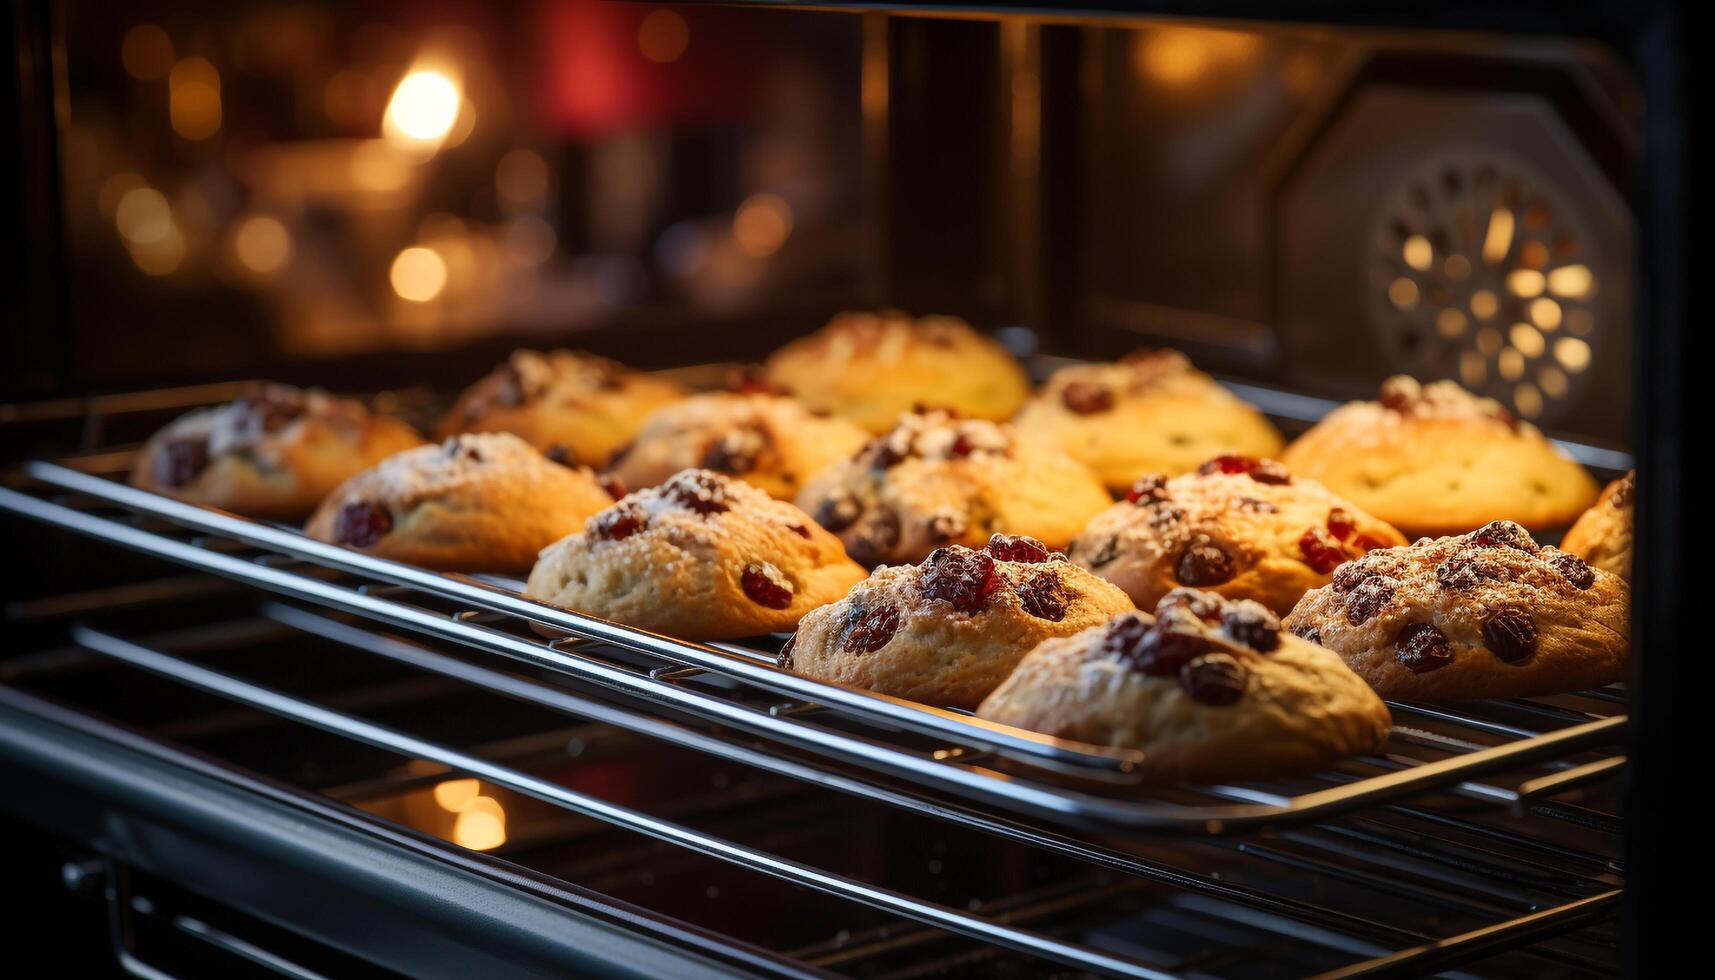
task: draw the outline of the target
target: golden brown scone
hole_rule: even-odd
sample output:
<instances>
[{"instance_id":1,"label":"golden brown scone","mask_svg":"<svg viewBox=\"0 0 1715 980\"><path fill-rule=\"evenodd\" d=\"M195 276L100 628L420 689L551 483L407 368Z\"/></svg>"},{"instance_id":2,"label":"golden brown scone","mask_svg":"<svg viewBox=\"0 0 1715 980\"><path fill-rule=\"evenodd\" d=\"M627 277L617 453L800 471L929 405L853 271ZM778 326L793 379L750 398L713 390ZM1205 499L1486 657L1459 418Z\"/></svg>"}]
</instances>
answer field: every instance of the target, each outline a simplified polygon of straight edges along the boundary
<instances>
[{"instance_id":1,"label":"golden brown scone","mask_svg":"<svg viewBox=\"0 0 1715 980\"><path fill-rule=\"evenodd\" d=\"M650 413L686 394L678 385L587 353L561 350L546 353L519 349L488 375L465 390L437 428L440 438L462 432L512 432L557 460L603 467L617 450L631 440Z\"/></svg>"},{"instance_id":2,"label":"golden brown scone","mask_svg":"<svg viewBox=\"0 0 1715 980\"><path fill-rule=\"evenodd\" d=\"M1633 522L1633 500L1635 492L1635 470L1605 487L1598 502L1583 514L1564 537L1560 548L1579 556L1596 567L1619 576L1629 582L1632 558Z\"/></svg>"},{"instance_id":3,"label":"golden brown scone","mask_svg":"<svg viewBox=\"0 0 1715 980\"><path fill-rule=\"evenodd\" d=\"M1096 472L1113 492L1122 491L1142 475L1159 473L1171 476L1187 472L1216 454L1232 454L1262 457L1277 455L1283 444L1274 427L1256 410L1190 364L1183 354L1170 350L1142 350L1115 363L1075 365L1057 370L1026 405L1014 423L1022 436L1048 440Z\"/></svg>"},{"instance_id":4,"label":"golden brown scone","mask_svg":"<svg viewBox=\"0 0 1715 980\"><path fill-rule=\"evenodd\" d=\"M1285 622L1294 633L1335 651L1385 699L1426 702L1483 698L1520 698L1596 688L1623 679L1629 651L1629 590L1623 580L1559 549L1538 546L1521 525L1499 520L1466 535L1420 540L1409 547L1378 550L1339 567L1330 585L1307 593Z\"/></svg>"},{"instance_id":5,"label":"golden brown scone","mask_svg":"<svg viewBox=\"0 0 1715 980\"><path fill-rule=\"evenodd\" d=\"M970 417L1000 421L1013 417L1029 393L1030 384L1021 367L1005 348L953 316L928 316L916 319L897 311L842 313L818 332L785 345L769 358L764 366L770 380L786 388L810 406L835 412L874 433L888 432L900 414L921 407L948 408Z\"/></svg>"},{"instance_id":6,"label":"golden brown scone","mask_svg":"<svg viewBox=\"0 0 1715 980\"><path fill-rule=\"evenodd\" d=\"M1254 599L1278 614L1287 614L1307 590L1326 584L1338 564L1374 548L1404 545L1407 541L1397 530L1311 480L1293 477L1279 462L1225 454L1207 461L1194 473L1168 479L1156 474L1139 478L1122 501L1095 517L1068 549L1073 560L1122 588L1140 608L1150 608L1175 587L1199 587L1232 599Z\"/></svg>"},{"instance_id":7,"label":"golden brown scone","mask_svg":"<svg viewBox=\"0 0 1715 980\"><path fill-rule=\"evenodd\" d=\"M867 433L846 419L818 416L793 398L761 392L744 394L721 392L696 395L659 409L645 422L632 444L612 464L609 472L631 490L655 485L686 468L704 468L740 478L779 499L792 500L809 476L850 455L868 439Z\"/></svg>"},{"instance_id":8,"label":"golden brown scone","mask_svg":"<svg viewBox=\"0 0 1715 980\"><path fill-rule=\"evenodd\" d=\"M545 549L530 574L526 594L546 602L654 632L698 640L733 639L792 629L808 611L838 599L865 573L847 558L838 540L790 504L773 499L753 486L707 470L685 470L655 488L635 492L588 520L583 529Z\"/></svg>"},{"instance_id":9,"label":"golden brown scone","mask_svg":"<svg viewBox=\"0 0 1715 980\"><path fill-rule=\"evenodd\" d=\"M938 549L920 564L879 568L842 600L809 613L781 653L780 666L808 677L940 706L973 708L1009 674L1025 654L1047 638L1070 635L1133 608L1122 592L1030 538L997 535L980 551L957 545Z\"/></svg>"},{"instance_id":10,"label":"golden brown scone","mask_svg":"<svg viewBox=\"0 0 1715 980\"><path fill-rule=\"evenodd\" d=\"M583 525L584 520L613 502L603 482L590 468L559 465L510 432L456 435L437 445L422 446L396 455L351 478L326 499L305 528L312 537L375 556L440 570L475 572L508 572L528 568L542 548Z\"/></svg>"},{"instance_id":11,"label":"golden brown scone","mask_svg":"<svg viewBox=\"0 0 1715 980\"><path fill-rule=\"evenodd\" d=\"M1274 778L1310 773L1340 759L1380 749L1392 726L1384 702L1332 652L1281 631L1278 617L1251 600L1229 601L1211 593L1182 589L1163 597L1153 616L1134 612L1068 637L1049 640L1038 646L976 711L981 718L1066 739L1143 750L1142 781L1152 784Z\"/></svg>"},{"instance_id":12,"label":"golden brown scone","mask_svg":"<svg viewBox=\"0 0 1715 980\"><path fill-rule=\"evenodd\" d=\"M1092 472L1051 446L1016 438L1010 427L982 420L963 420L938 410L902 416L893 430L872 440L853 456L826 469L810 481L798 497L799 506L841 537L853 559L867 565L918 561L935 548L953 543L979 548L995 532L1030 535L1057 549L1064 548L1085 523L1112 501Z\"/></svg>"},{"instance_id":13,"label":"golden brown scone","mask_svg":"<svg viewBox=\"0 0 1715 980\"><path fill-rule=\"evenodd\" d=\"M1336 409L1287 448L1281 459L1295 474L1314 479L1410 535L1458 533L1491 520L1512 520L1537 530L1566 526L1596 498L1596 484L1582 466L1562 454L1535 427L1517 420L1495 400L1476 397L1450 380L1422 386L1403 374L1384 381L1379 402L1354 402Z\"/></svg>"},{"instance_id":14,"label":"golden brown scone","mask_svg":"<svg viewBox=\"0 0 1715 980\"><path fill-rule=\"evenodd\" d=\"M359 402L335 397L316 389L304 390L277 383L256 384L231 403L188 413L157 432L140 450L130 475L133 486L196 504L215 507L256 518L290 521L301 520L342 481L391 454L424 443L422 437L406 423L372 413Z\"/></svg>"}]
</instances>

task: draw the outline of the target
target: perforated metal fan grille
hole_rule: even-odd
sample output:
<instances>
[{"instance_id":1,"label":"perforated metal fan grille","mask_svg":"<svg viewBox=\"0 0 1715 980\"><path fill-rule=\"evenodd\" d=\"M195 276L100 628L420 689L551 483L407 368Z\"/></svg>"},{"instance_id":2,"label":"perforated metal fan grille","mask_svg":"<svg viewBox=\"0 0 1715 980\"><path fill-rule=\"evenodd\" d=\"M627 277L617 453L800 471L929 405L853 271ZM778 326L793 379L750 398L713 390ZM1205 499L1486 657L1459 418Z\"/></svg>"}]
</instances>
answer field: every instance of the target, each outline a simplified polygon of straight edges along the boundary
<instances>
[{"instance_id":1,"label":"perforated metal fan grille","mask_svg":"<svg viewBox=\"0 0 1715 980\"><path fill-rule=\"evenodd\" d=\"M1445 156L1404 180L1379 216L1373 235L1371 318L1396 369L1423 378L1455 377L1470 389L1497 399L1525 418L1551 420L1576 399L1600 350L1604 326L1593 303L1603 274L1595 244L1579 214L1546 176L1526 163L1482 150Z\"/></svg>"}]
</instances>

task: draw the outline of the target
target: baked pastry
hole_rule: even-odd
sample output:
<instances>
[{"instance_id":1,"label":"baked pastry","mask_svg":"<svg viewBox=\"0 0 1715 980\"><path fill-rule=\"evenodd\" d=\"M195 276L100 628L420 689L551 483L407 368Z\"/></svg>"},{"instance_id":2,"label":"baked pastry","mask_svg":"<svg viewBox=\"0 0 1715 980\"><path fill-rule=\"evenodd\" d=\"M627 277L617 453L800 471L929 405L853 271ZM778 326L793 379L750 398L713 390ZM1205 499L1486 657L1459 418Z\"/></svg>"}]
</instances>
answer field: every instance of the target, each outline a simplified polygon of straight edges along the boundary
<instances>
[{"instance_id":1,"label":"baked pastry","mask_svg":"<svg viewBox=\"0 0 1715 980\"><path fill-rule=\"evenodd\" d=\"M1143 750L1140 774L1147 784L1285 777L1312 772L1344 757L1375 751L1384 744L1392 723L1383 701L1330 651L1282 632L1275 614L1249 600L1229 601L1210 593L1180 588L1162 598L1153 615L1132 612L1074 635L1042 642L976 711L983 719L1075 741Z\"/></svg>"},{"instance_id":2,"label":"baked pastry","mask_svg":"<svg viewBox=\"0 0 1715 980\"><path fill-rule=\"evenodd\" d=\"M1584 513L1567 533L1560 546L1564 550L1577 555L1594 566L1629 581L1632 558L1633 520L1633 500L1635 493L1635 470L1605 487L1596 504Z\"/></svg>"},{"instance_id":3,"label":"baked pastry","mask_svg":"<svg viewBox=\"0 0 1715 980\"><path fill-rule=\"evenodd\" d=\"M438 435L443 438L461 432L512 432L559 461L603 467L617 450L632 439L649 413L686 394L678 385L588 353L560 350L545 353L519 349L489 374L465 390L439 424Z\"/></svg>"},{"instance_id":4,"label":"baked pastry","mask_svg":"<svg viewBox=\"0 0 1715 980\"><path fill-rule=\"evenodd\" d=\"M140 450L130 475L133 486L195 504L211 506L252 517L288 521L300 520L343 480L394 453L423 443L422 437L406 423L371 413L363 404L315 389L303 390L285 384L267 383L250 386L232 403L190 412L155 433Z\"/></svg>"},{"instance_id":5,"label":"baked pastry","mask_svg":"<svg viewBox=\"0 0 1715 980\"><path fill-rule=\"evenodd\" d=\"M811 406L832 411L877 434L888 431L901 413L923 406L953 409L965 416L1000 421L1013 417L1028 395L1031 383L1007 349L953 316L930 316L914 319L899 311L842 313L813 335L791 342L774 353L764 364L768 377Z\"/></svg>"},{"instance_id":6,"label":"baked pastry","mask_svg":"<svg viewBox=\"0 0 1715 980\"><path fill-rule=\"evenodd\" d=\"M527 569L541 549L580 527L589 516L613 503L606 484L588 467L570 467L552 461L510 432L454 435L438 445L423 446L396 455L345 482L326 499L305 528L312 537L380 557L435 569L471 572L503 572Z\"/></svg>"},{"instance_id":7,"label":"baked pastry","mask_svg":"<svg viewBox=\"0 0 1715 980\"><path fill-rule=\"evenodd\" d=\"M528 578L526 594L546 602L654 632L701 640L730 639L792 629L809 610L837 600L865 573L847 558L838 540L790 504L776 500L749 484L706 470L685 470L655 488L635 492L590 518L581 530L545 548Z\"/></svg>"},{"instance_id":8,"label":"baked pastry","mask_svg":"<svg viewBox=\"0 0 1715 980\"><path fill-rule=\"evenodd\" d=\"M851 454L867 440L867 433L846 419L818 416L792 398L760 391L746 393L720 392L696 395L662 408L649 417L630 446L612 463L609 473L631 489L653 486L686 468L704 468L740 478L779 499L791 501L810 475Z\"/></svg>"},{"instance_id":9,"label":"baked pastry","mask_svg":"<svg viewBox=\"0 0 1715 980\"><path fill-rule=\"evenodd\" d=\"M1402 374L1384 381L1379 402L1352 402L1335 410L1286 449L1281 459L1295 474L1314 479L1410 535L1457 534L1492 520L1510 519L1536 531L1566 526L1596 499L1596 484L1578 463L1560 453L1536 427L1520 421L1494 400L1475 396L1449 380L1423 385Z\"/></svg>"},{"instance_id":10,"label":"baked pastry","mask_svg":"<svg viewBox=\"0 0 1715 980\"><path fill-rule=\"evenodd\" d=\"M1022 436L1047 439L1096 472L1110 489L1119 493L1140 477L1155 472L1171 476L1190 471L1205 460L1224 453L1262 457L1277 455L1283 444L1278 433L1262 414L1197 369L1177 350L1140 350L1116 363L1074 365L1055 371L1025 406L1014 423Z\"/></svg>"},{"instance_id":11,"label":"baked pastry","mask_svg":"<svg viewBox=\"0 0 1715 980\"><path fill-rule=\"evenodd\" d=\"M1095 517L1070 545L1071 559L1121 587L1140 608L1149 608L1177 586L1193 586L1231 598L1253 599L1280 615L1289 612L1306 590L1326 584L1337 565L1372 548L1405 545L1406 539L1395 529L1311 480L1296 479L1278 462L1228 455L1206 461L1196 472L1169 479L1155 474L1139 478L1122 501Z\"/></svg>"},{"instance_id":12,"label":"baked pastry","mask_svg":"<svg viewBox=\"0 0 1715 980\"><path fill-rule=\"evenodd\" d=\"M1420 540L1409 547L1378 550L1339 567L1330 585L1308 592L1285 622L1293 632L1335 651L1384 698L1407 701L1529 697L1601 687L1623 678L1629 650L1629 590L1623 580L1557 548L1539 546L1519 523L1496 521L1465 535Z\"/></svg>"},{"instance_id":13,"label":"baked pastry","mask_svg":"<svg viewBox=\"0 0 1715 980\"><path fill-rule=\"evenodd\" d=\"M809 677L936 705L971 709L1002 682L1026 653L1046 639L1073 634L1133 608L1122 592L1030 538L996 535L980 551L956 545L938 549L920 564L879 568L840 601L810 612L780 654L780 667Z\"/></svg>"},{"instance_id":14,"label":"baked pastry","mask_svg":"<svg viewBox=\"0 0 1715 980\"><path fill-rule=\"evenodd\" d=\"M894 429L813 478L798 496L799 506L841 537L853 558L866 565L918 561L935 548L955 543L978 548L995 532L1029 535L1062 550L1090 518L1110 505L1112 499L1091 472L1053 447L1016 438L1010 427L982 420L961 420L943 410L902 415Z\"/></svg>"}]
</instances>

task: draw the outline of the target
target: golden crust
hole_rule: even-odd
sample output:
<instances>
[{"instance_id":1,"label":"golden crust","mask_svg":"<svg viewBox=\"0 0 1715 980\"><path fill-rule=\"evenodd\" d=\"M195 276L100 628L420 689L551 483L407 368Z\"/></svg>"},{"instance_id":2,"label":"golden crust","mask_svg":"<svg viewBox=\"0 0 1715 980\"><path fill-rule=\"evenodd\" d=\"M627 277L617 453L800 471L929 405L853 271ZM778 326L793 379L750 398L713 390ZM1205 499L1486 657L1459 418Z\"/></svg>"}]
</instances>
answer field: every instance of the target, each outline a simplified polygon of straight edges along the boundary
<instances>
[{"instance_id":1,"label":"golden crust","mask_svg":"<svg viewBox=\"0 0 1715 980\"><path fill-rule=\"evenodd\" d=\"M1409 547L1378 550L1339 568L1331 585L1308 592L1286 620L1286 627L1331 649L1385 698L1409 702L1538 696L1600 687L1623 679L1629 654L1629 591L1624 581L1555 548L1538 546L1520 525L1502 520L1465 535L1420 540Z\"/></svg>"},{"instance_id":2,"label":"golden crust","mask_svg":"<svg viewBox=\"0 0 1715 980\"><path fill-rule=\"evenodd\" d=\"M391 454L423 443L422 437L406 423L370 413L360 402L337 398L319 390L270 383L254 387L230 404L189 412L153 435L138 453L129 479L135 487L196 504L218 508L251 517L287 521L301 520L342 481ZM192 448L206 461L189 479L175 479L174 472L190 473L167 457Z\"/></svg>"},{"instance_id":3,"label":"golden crust","mask_svg":"<svg viewBox=\"0 0 1715 980\"><path fill-rule=\"evenodd\" d=\"M1278 620L1265 613L1275 647L1261 651L1222 627L1185 617L1173 628L1187 635L1201 635L1206 652L1229 656L1241 673L1243 689L1230 704L1201 699L1190 693L1194 673L1148 667L1113 634L1128 617L1043 643L1025 657L1011 676L978 707L979 718L1085 743L1139 749L1145 754L1139 772L1145 784L1194 783L1292 776L1316 771L1340 759L1379 749L1392 726L1386 705L1330 651L1278 631ZM1134 614L1145 624L1157 622L1145 614Z\"/></svg>"},{"instance_id":4,"label":"golden crust","mask_svg":"<svg viewBox=\"0 0 1715 980\"><path fill-rule=\"evenodd\" d=\"M305 528L310 536L371 555L440 570L475 572L514 572L529 567L540 549L581 526L586 518L613 502L592 470L558 465L509 432L455 435L439 445L423 446L394 456L347 481L325 500ZM348 504L377 506L386 512L390 529L371 544L359 546L340 540L340 513Z\"/></svg>"},{"instance_id":5,"label":"golden crust","mask_svg":"<svg viewBox=\"0 0 1715 980\"><path fill-rule=\"evenodd\" d=\"M1399 531L1311 480L1288 476L1283 467L1265 462L1253 473L1220 471L1222 460L1255 467L1257 462L1224 456L1200 472L1167 479L1144 477L1137 486L1150 490L1134 502L1120 502L1094 518L1068 549L1073 560L1120 586L1140 608L1150 608L1172 589L1188 584L1177 578L1187 548L1213 547L1227 558L1231 574L1224 581L1191 583L1230 599L1253 599L1279 614L1287 614L1307 590L1329 583L1333 569L1318 570L1313 556L1303 550L1307 533L1323 548L1333 548L1342 559L1371 548L1406 544ZM1328 531L1331 524L1344 536Z\"/></svg>"},{"instance_id":6,"label":"golden crust","mask_svg":"<svg viewBox=\"0 0 1715 980\"><path fill-rule=\"evenodd\" d=\"M1057 370L1023 408L1015 423L1022 436L1047 440L1096 472L1110 490L1121 491L1139 477L1151 473L1174 475L1187 472L1211 457L1225 453L1263 457L1278 454L1283 444L1277 430L1255 409L1236 397L1174 350L1140 351L1117 363L1076 365Z\"/></svg>"},{"instance_id":7,"label":"golden crust","mask_svg":"<svg viewBox=\"0 0 1715 980\"><path fill-rule=\"evenodd\" d=\"M903 415L892 431L871 441L853 456L826 469L809 482L797 498L800 507L840 535L852 557L865 565L918 561L935 548L952 543L981 548L993 532L1028 535L1062 550L1091 517L1107 507L1112 500L1092 472L1051 446L1015 438L1010 427L981 420L957 419L942 411Z\"/></svg>"},{"instance_id":8,"label":"golden crust","mask_svg":"<svg viewBox=\"0 0 1715 980\"><path fill-rule=\"evenodd\" d=\"M1537 531L1566 526L1596 498L1596 483L1578 463L1563 455L1534 426L1517 421L1494 401L1475 397L1448 380L1421 387L1401 375L1383 384L1383 402L1354 402L1335 410L1287 448L1281 459L1296 473L1315 479L1410 535L1458 533L1492 520L1513 520Z\"/></svg>"},{"instance_id":9,"label":"golden crust","mask_svg":"<svg viewBox=\"0 0 1715 980\"><path fill-rule=\"evenodd\" d=\"M1629 582L1632 560L1633 522L1633 502L1635 487L1635 470L1604 488L1599 501L1583 514L1566 534L1561 544L1562 549L1577 555L1596 567L1616 575Z\"/></svg>"},{"instance_id":10,"label":"golden crust","mask_svg":"<svg viewBox=\"0 0 1715 980\"><path fill-rule=\"evenodd\" d=\"M512 432L539 449L571 462L600 467L633 437L650 413L686 394L678 385L587 353L563 350L545 352L518 350L486 376L465 390L436 429L440 438L464 432Z\"/></svg>"},{"instance_id":11,"label":"golden crust","mask_svg":"<svg viewBox=\"0 0 1715 980\"><path fill-rule=\"evenodd\" d=\"M959 611L946 600L926 598L922 587L925 573L937 559L933 556L921 564L878 568L840 601L809 613L799 625L781 665L807 677L941 706L972 708L1002 682L1026 653L1046 639L1078 632L1133 607L1118 589L1059 557L1043 564L993 560L1000 584L977 612ZM1064 613L1058 621L1031 614L1019 590L1043 573L1057 578L1064 595ZM847 649L851 633L864 616L888 606L897 613L897 628L879 647L866 652Z\"/></svg>"},{"instance_id":12,"label":"golden crust","mask_svg":"<svg viewBox=\"0 0 1715 980\"><path fill-rule=\"evenodd\" d=\"M742 394L721 392L697 395L659 409L647 419L632 444L611 466L610 473L632 490L657 485L683 469L703 467L740 478L779 499L791 500L810 476L856 451L867 439L867 433L843 418L817 416L792 398L763 393Z\"/></svg>"},{"instance_id":13,"label":"golden crust","mask_svg":"<svg viewBox=\"0 0 1715 980\"><path fill-rule=\"evenodd\" d=\"M808 611L836 600L864 576L864 570L848 559L838 540L796 508L742 482L707 470L688 470L654 488L629 494L613 507L588 519L583 529L545 548L528 578L526 594L550 603L658 633L700 640L733 639L792 629ZM790 592L788 603L777 608L761 603L745 590L746 575L759 575ZM628 528L621 520L639 522Z\"/></svg>"},{"instance_id":14,"label":"golden crust","mask_svg":"<svg viewBox=\"0 0 1715 980\"><path fill-rule=\"evenodd\" d=\"M1007 349L952 316L930 316L914 319L895 310L878 313L849 312L838 315L818 332L785 345L768 358L764 368L770 381L791 391L808 405L844 416L873 433L887 432L901 414L919 407L949 408L969 417L999 421L1012 417L1029 394L1029 379Z\"/></svg>"}]
</instances>

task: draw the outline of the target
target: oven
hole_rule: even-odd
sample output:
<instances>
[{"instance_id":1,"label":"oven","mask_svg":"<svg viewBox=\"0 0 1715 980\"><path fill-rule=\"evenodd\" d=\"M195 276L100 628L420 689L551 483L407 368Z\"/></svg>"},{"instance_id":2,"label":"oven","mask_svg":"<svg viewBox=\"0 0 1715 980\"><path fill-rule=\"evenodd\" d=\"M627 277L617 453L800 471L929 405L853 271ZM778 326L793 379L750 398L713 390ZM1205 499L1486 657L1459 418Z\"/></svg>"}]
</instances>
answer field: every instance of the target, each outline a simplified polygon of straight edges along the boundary
<instances>
[{"instance_id":1,"label":"oven","mask_svg":"<svg viewBox=\"0 0 1715 980\"><path fill-rule=\"evenodd\" d=\"M18 902L8 930L20 964L47 956L89 975L1192 976L1642 976L1686 963L1691 906L1675 884L1701 830L1689 827L1689 670L1684 465L1691 443L1682 301L1689 166L1682 14L1675 4L1198 5L654 4L561 0L501 5L84 4L19 0L8 21L14 295L0 395L0 519L8 539L0 693L0 862ZM784 635L710 644L641 632L523 598L516 578L429 572L125 485L141 441L184 411L229 400L253 377L325 386L427 428L458 390L515 347L588 349L702 389L848 308L959 314L1007 345L1033 376L1144 345L1180 348L1292 436L1391 373L1455 379L1540 426L1599 479L1638 469L1632 675L1625 684L1560 697L1396 705L1386 748L1303 778L1140 791L1126 756L812 681L774 666ZM1425 270L1460 241L1474 260L1459 277ZM1474 323L1486 303L1517 329Z\"/></svg>"}]
</instances>

